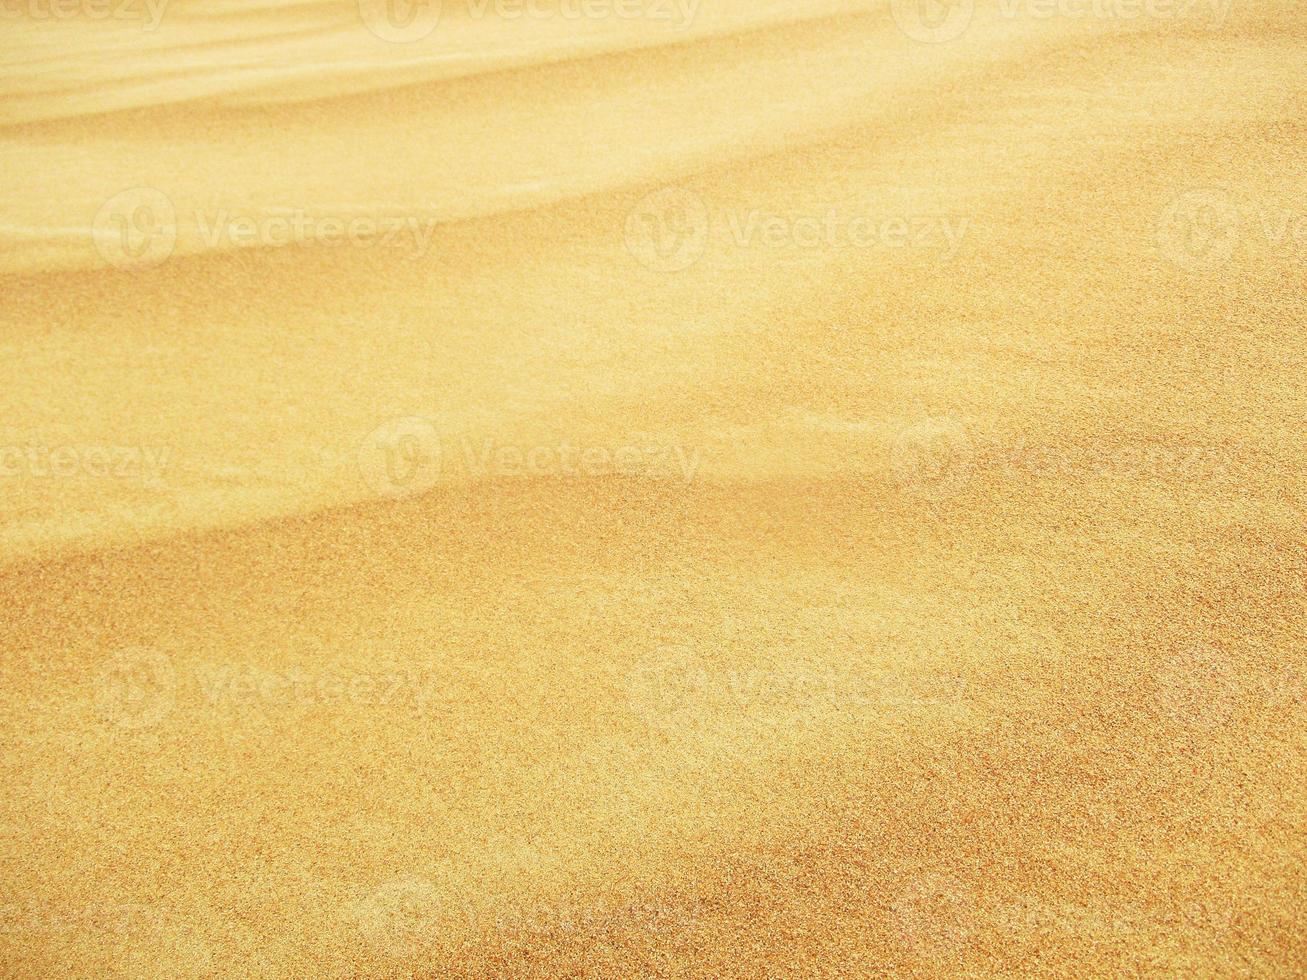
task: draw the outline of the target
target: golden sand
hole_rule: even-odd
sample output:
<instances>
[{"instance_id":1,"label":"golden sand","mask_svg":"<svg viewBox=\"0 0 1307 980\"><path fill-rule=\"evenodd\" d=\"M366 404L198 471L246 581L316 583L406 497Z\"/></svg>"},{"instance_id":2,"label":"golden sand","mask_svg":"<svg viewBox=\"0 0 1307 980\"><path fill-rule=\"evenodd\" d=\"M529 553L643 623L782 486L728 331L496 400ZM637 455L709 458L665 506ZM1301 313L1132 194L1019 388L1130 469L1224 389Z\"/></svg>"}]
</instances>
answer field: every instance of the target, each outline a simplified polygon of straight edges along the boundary
<instances>
[{"instance_id":1,"label":"golden sand","mask_svg":"<svg viewBox=\"0 0 1307 980\"><path fill-rule=\"evenodd\" d=\"M3 779L0 974L17 977L1300 976L1307 972L1307 618L1304 538L1307 9L1286 0L956 0L952 4L775 0L468 0L436 7L365 0L5 0L0 28L0 594Z\"/></svg>"}]
</instances>

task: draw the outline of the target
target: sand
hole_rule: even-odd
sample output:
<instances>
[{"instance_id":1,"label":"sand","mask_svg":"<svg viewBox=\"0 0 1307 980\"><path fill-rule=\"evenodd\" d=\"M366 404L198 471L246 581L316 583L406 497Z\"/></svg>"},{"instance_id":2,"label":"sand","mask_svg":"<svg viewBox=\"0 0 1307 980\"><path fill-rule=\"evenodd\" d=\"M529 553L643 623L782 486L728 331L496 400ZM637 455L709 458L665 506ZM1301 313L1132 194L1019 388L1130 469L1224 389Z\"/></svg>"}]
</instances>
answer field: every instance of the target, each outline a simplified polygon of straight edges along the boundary
<instances>
[{"instance_id":1,"label":"sand","mask_svg":"<svg viewBox=\"0 0 1307 980\"><path fill-rule=\"evenodd\" d=\"M0 973L14 977L1297 976L1307 972L1307 584L1304 537L1307 12L1289 3L789 2L445 3L442 8L319 3L11 3L0 29L0 631L1 643Z\"/></svg>"}]
</instances>

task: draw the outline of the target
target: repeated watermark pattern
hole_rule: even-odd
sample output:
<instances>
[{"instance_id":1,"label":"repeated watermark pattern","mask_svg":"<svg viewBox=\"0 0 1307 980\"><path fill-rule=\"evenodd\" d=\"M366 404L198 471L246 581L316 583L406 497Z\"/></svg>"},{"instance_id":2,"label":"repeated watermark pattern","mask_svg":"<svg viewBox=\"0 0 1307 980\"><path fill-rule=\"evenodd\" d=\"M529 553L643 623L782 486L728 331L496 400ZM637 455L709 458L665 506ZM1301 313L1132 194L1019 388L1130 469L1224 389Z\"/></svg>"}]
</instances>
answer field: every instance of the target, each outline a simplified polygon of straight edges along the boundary
<instances>
[{"instance_id":1,"label":"repeated watermark pattern","mask_svg":"<svg viewBox=\"0 0 1307 980\"><path fill-rule=\"evenodd\" d=\"M711 720L718 712L766 714L776 711L790 718L812 717L876 707L890 709L961 708L965 694L965 682L958 676L909 677L890 670L852 670L783 662L764 668L718 668L697 651L682 646L664 646L632 669L625 678L630 707L645 723L657 728L692 728Z\"/></svg>"},{"instance_id":2,"label":"repeated watermark pattern","mask_svg":"<svg viewBox=\"0 0 1307 980\"><path fill-rule=\"evenodd\" d=\"M696 448L647 440L600 443L565 440L528 444L502 442L490 437L443 440L434 423L422 417L402 417L385 422L360 442L357 467L366 486L377 495L392 498L411 496L431 490L442 478L457 475L474 479L634 477L679 479L687 484L694 480L702 463L702 453Z\"/></svg>"},{"instance_id":3,"label":"repeated watermark pattern","mask_svg":"<svg viewBox=\"0 0 1307 980\"><path fill-rule=\"evenodd\" d=\"M0 446L0 479L51 480L113 480L127 482L157 483L161 480L170 461L171 451L168 447L89 444L46 446L27 443Z\"/></svg>"},{"instance_id":4,"label":"repeated watermark pattern","mask_svg":"<svg viewBox=\"0 0 1307 980\"><path fill-rule=\"evenodd\" d=\"M198 242L207 249L223 248L317 246L334 248L393 249L417 258L430 252L439 221L435 218L412 215L331 214L294 208L272 209L249 215L224 208L181 213L168 195L156 188L144 186L126 189L103 202L92 224L92 240L99 254L108 264L120 268L149 268L166 260L175 252L181 226L194 227Z\"/></svg>"},{"instance_id":5,"label":"repeated watermark pattern","mask_svg":"<svg viewBox=\"0 0 1307 980\"><path fill-rule=\"evenodd\" d=\"M220 709L279 711L327 706L365 706L418 713L429 712L448 683L448 676L412 668L353 670L293 666L283 670L232 664L198 664L183 670L165 653L154 648L134 647L116 651L100 669L95 679L94 696L97 717L109 726L125 730L154 728L179 710Z\"/></svg>"},{"instance_id":6,"label":"repeated watermark pattern","mask_svg":"<svg viewBox=\"0 0 1307 980\"><path fill-rule=\"evenodd\" d=\"M148 646L117 649L98 670L94 684L95 714L107 725L131 731L156 726L182 707L281 709L335 705L368 706L422 713L431 710L451 680L446 674L407 667L365 670L289 668L200 663L182 671L166 653ZM822 667L780 662L765 668L719 668L702 655L684 646L664 646L637 664L625 675L629 707L647 724L661 728L694 728L720 713L782 713L788 716L819 716L868 708L964 708L967 688L964 679L955 675L908 676L894 671ZM1226 655L1211 647L1191 645L1161 665L1155 677L1155 698L1160 711L1175 722L1194 728L1218 728L1241 709L1262 713L1307 704L1307 676L1288 667L1249 676Z\"/></svg>"},{"instance_id":7,"label":"repeated watermark pattern","mask_svg":"<svg viewBox=\"0 0 1307 980\"><path fill-rule=\"evenodd\" d=\"M500 942L531 944L559 932L584 935L616 930L660 936L679 935L693 928L698 920L694 908L664 906L653 903L637 903L619 907L551 909L481 912L466 903L451 902L447 892L430 880L414 875L400 875L380 885L354 906L354 917L360 933L370 947L393 956L410 957L432 951L451 938L470 936L488 936Z\"/></svg>"},{"instance_id":8,"label":"repeated watermark pattern","mask_svg":"<svg viewBox=\"0 0 1307 980\"><path fill-rule=\"evenodd\" d=\"M458 4L457 23L493 20L514 23L520 22L637 21L684 30L693 23L702 0L467 0ZM430 38L440 25L442 14L441 0L357 0L360 18L369 31L383 41L398 44L410 44Z\"/></svg>"},{"instance_id":9,"label":"repeated watermark pattern","mask_svg":"<svg viewBox=\"0 0 1307 980\"><path fill-rule=\"evenodd\" d=\"M681 187L664 187L645 196L627 215L623 233L627 250L639 263L656 272L671 273L685 270L703 258L711 242L718 239L740 249L795 250L886 249L918 249L937 253L944 262L954 258L962 245L971 221L967 216L926 213L873 214L853 213L832 207L812 212L780 212L759 208L710 210L699 194Z\"/></svg>"},{"instance_id":10,"label":"repeated watermark pattern","mask_svg":"<svg viewBox=\"0 0 1307 980\"><path fill-rule=\"evenodd\" d=\"M9 21L26 20L39 23L77 21L103 22L108 21L130 24L140 24L143 32L153 32L160 25L171 0L0 0L0 19Z\"/></svg>"},{"instance_id":11,"label":"repeated watermark pattern","mask_svg":"<svg viewBox=\"0 0 1307 980\"><path fill-rule=\"evenodd\" d=\"M1030 445L1021 437L1009 443L976 439L961 421L948 417L929 417L901 427L890 439L890 463L897 486L905 492L924 499L941 501L961 493L980 470L997 476L1033 480L1057 479L1064 481L1156 479L1166 481L1221 481L1229 476L1229 449L1200 446L1182 446L1146 441L1108 446L1082 445L1063 447Z\"/></svg>"},{"instance_id":12,"label":"repeated watermark pattern","mask_svg":"<svg viewBox=\"0 0 1307 980\"><path fill-rule=\"evenodd\" d=\"M698 263L714 240L741 249L792 250L919 250L951 262L964 246L973 219L965 215L916 212L890 213L854 213L835 208L806 212L729 208L710 211L700 195L685 188L666 187L646 195L628 214L624 226L625 249L642 265L657 272L680 272ZM129 269L154 267L175 253L182 225L195 231L195 243L204 248L319 246L332 248L393 249L417 258L430 253L440 222L434 217L409 214L332 214L285 207L248 215L224 207L181 214L169 196L155 187L128 188L105 201L92 222L91 239L101 259L113 267ZM1211 187L1187 189L1175 195L1160 208L1153 231L1158 255L1182 268L1205 272L1231 262L1240 247L1307 254L1307 210L1239 202L1231 192Z\"/></svg>"},{"instance_id":13,"label":"repeated watermark pattern","mask_svg":"<svg viewBox=\"0 0 1307 980\"><path fill-rule=\"evenodd\" d=\"M1240 247L1271 253L1290 253L1299 257L1307 257L1307 211L1242 203L1230 191L1208 187L1185 190L1169 200L1158 217L1155 234L1158 253L1166 260L1181 268L1197 272L1213 271L1229 264L1236 256Z\"/></svg>"},{"instance_id":14,"label":"repeated watermark pattern","mask_svg":"<svg viewBox=\"0 0 1307 980\"><path fill-rule=\"evenodd\" d=\"M1023 20L1038 22L1069 21L1182 23L1221 29L1227 22L1234 0L995 0L994 7L1000 22ZM966 35L975 22L979 5L977 0L891 0L890 6L893 19L901 31L913 41L936 44L958 40Z\"/></svg>"}]
</instances>

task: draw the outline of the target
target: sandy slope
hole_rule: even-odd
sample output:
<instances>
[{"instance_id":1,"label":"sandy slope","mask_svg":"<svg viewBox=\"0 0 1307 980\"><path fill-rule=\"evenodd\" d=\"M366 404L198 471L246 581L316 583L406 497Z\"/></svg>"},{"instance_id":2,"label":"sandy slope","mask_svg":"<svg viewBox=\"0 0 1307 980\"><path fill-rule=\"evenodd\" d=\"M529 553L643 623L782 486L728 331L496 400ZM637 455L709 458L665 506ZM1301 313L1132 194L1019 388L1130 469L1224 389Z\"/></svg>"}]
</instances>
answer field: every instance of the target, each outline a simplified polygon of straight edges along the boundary
<instances>
[{"instance_id":1,"label":"sandy slope","mask_svg":"<svg viewBox=\"0 0 1307 980\"><path fill-rule=\"evenodd\" d=\"M875 975L1292 976L1307 968L1303 503L1304 15L1287 4L1237 3L1218 25L1197 6L1177 18L1043 18L982 2L964 34L942 44L912 41L885 5L703 3L688 24L548 15L518 22L448 5L429 39L388 45L363 29L354 6L176 4L150 33L121 22L23 20L6 26L0 94L0 346L4 801L0 965L14 976Z\"/></svg>"}]
</instances>

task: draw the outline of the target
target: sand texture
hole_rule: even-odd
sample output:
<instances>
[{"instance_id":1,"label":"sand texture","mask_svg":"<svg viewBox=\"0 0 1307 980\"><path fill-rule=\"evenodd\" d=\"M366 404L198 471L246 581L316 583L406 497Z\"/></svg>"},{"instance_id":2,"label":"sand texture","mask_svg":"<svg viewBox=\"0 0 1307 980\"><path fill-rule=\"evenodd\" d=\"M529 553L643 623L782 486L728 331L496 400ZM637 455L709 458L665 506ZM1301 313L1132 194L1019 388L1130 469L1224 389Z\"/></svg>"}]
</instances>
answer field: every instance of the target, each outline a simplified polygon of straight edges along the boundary
<instances>
[{"instance_id":1,"label":"sand texture","mask_svg":"<svg viewBox=\"0 0 1307 980\"><path fill-rule=\"evenodd\" d=\"M5 0L0 32L0 975L16 977L1303 977L1307 968L1307 10L1291 0L445 0L245 0Z\"/></svg>"}]
</instances>

